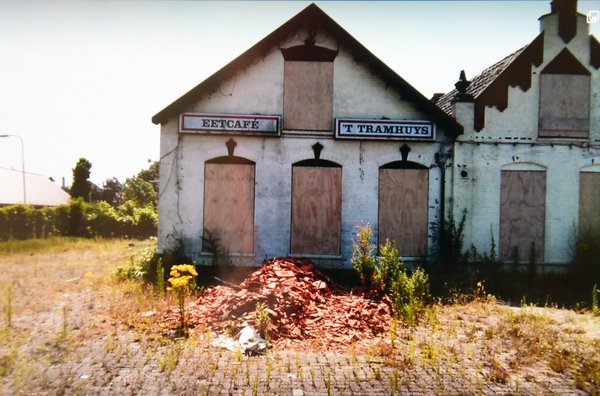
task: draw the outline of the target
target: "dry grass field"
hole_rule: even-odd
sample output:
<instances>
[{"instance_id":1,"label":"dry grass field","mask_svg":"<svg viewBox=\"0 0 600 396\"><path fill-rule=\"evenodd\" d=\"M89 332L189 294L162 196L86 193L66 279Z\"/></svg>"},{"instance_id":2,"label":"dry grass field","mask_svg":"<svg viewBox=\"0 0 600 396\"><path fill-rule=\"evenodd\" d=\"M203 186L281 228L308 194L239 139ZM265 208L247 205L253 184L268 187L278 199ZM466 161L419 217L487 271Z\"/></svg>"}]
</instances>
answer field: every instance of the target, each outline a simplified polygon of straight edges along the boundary
<instances>
[{"instance_id":1,"label":"dry grass field","mask_svg":"<svg viewBox=\"0 0 600 396\"><path fill-rule=\"evenodd\" d=\"M247 357L242 354L213 348L209 342L217 336L206 327L193 328L189 338L180 338L162 322L163 314L174 302L159 298L140 282L119 281L114 274L115 269L130 262L132 255L140 252L145 241L59 239L0 242L0 395L124 394L157 395L205 394L238 395L280 394L285 395L378 395L401 394L477 395L482 394L530 395L600 394L600 317L553 308L509 307L486 298L450 305L431 305L414 328L398 324L395 331L378 340L358 341L337 350L303 348L299 350L271 350L268 356Z\"/></svg>"}]
</instances>

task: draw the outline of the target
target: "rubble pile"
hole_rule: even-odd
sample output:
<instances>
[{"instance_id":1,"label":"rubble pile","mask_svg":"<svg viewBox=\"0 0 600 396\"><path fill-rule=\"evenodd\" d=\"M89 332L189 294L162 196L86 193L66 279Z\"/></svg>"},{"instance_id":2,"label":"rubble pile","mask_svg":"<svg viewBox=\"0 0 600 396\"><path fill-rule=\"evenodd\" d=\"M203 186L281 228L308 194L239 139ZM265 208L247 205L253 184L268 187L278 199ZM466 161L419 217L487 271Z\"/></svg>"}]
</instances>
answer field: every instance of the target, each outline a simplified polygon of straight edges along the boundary
<instances>
[{"instance_id":1,"label":"rubble pile","mask_svg":"<svg viewBox=\"0 0 600 396\"><path fill-rule=\"evenodd\" d=\"M387 296L371 291L354 293L328 280L310 260L293 258L279 259L275 258L253 273L241 284L234 286L210 286L202 295L188 305L189 321L191 325L205 324L218 332L223 330L233 322L240 328L249 325L254 327L256 303L264 303L271 320L269 335L275 347L286 347L298 341L316 340L327 345L349 344L354 340L372 339L387 331L390 312L390 301Z\"/></svg>"}]
</instances>

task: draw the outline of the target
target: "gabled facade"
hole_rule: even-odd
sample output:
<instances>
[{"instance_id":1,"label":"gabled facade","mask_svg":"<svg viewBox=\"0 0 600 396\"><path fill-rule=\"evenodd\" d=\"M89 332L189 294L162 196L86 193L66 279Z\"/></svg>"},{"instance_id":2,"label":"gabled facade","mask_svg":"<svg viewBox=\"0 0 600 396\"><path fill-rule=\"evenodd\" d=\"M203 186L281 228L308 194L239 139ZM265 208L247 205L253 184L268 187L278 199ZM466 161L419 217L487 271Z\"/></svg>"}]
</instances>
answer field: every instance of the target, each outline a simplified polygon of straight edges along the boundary
<instances>
[{"instance_id":1,"label":"gabled facade","mask_svg":"<svg viewBox=\"0 0 600 396\"><path fill-rule=\"evenodd\" d=\"M468 81L464 73L453 91L429 101L313 4L153 117L152 122L161 125L161 153L159 211L159 251L174 250L180 243L186 254L200 263L212 264L216 243L232 264L258 265L267 257L293 255L310 257L322 266L349 267L356 227L361 221L372 225L376 244L395 239L402 257L410 259L429 254L434 246L430 228L450 211L458 221L466 208L465 247L475 246L480 253L488 253L494 243L501 260L563 265L571 262L574 244L600 231L600 44L589 32L585 15L576 13L576 1L552 1L552 12L540 18L541 33L529 43Z\"/></svg>"},{"instance_id":2,"label":"gabled facade","mask_svg":"<svg viewBox=\"0 0 600 396\"><path fill-rule=\"evenodd\" d=\"M469 81L462 75L456 89L438 99L436 103L464 127L464 134L458 137L455 144L450 198L455 218L460 219L462 210L467 209L465 236L465 246L473 245L481 252L489 252L494 237L500 259L507 261L530 261L533 257L537 263L562 264L570 262L577 238L584 239L600 230L600 149L600 47L596 38L590 36L586 16L576 12L576 1L553 0L551 13L540 17L541 32L530 44L505 58Z\"/></svg>"},{"instance_id":3,"label":"gabled facade","mask_svg":"<svg viewBox=\"0 0 600 396\"><path fill-rule=\"evenodd\" d=\"M161 125L161 152L158 237L160 251L172 250L179 244L198 263L212 263L215 237L232 264L258 265L267 257L291 255L310 257L319 264L338 267L350 265L353 239L359 222L371 223L377 241L396 240L401 255L411 258L427 254L432 245L429 229L444 211L444 174L440 165L453 140L463 132L459 123L422 95L365 48L318 7L312 4L222 69L154 116L152 122Z\"/></svg>"}]
</instances>

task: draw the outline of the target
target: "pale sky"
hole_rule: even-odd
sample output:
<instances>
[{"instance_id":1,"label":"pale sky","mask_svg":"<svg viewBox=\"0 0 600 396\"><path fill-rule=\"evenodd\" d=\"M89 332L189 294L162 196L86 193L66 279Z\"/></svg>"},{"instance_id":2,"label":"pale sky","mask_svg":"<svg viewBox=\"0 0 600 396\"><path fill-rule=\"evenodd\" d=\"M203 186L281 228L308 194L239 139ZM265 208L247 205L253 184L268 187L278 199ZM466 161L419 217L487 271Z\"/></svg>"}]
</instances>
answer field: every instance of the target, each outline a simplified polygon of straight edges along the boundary
<instances>
[{"instance_id":1,"label":"pale sky","mask_svg":"<svg viewBox=\"0 0 600 396\"><path fill-rule=\"evenodd\" d=\"M311 2L106 1L0 0L0 135L19 135L24 141L26 171L53 177L59 185L63 176L70 186L73 166L81 156L92 162L91 180L99 185L108 178L116 177L122 182L159 158L159 126L151 124L151 117L225 65L306 7ZM544 1L457 1L315 2L318 6L372 52L428 98L435 92L448 92L464 68L469 78L533 40L539 32L539 16L550 12L550 0ZM0 167L21 169L21 147L19 138L0 138ZM600 1L579 1L578 11L600 10ZM600 39L599 23L591 26L590 32Z\"/></svg>"}]
</instances>

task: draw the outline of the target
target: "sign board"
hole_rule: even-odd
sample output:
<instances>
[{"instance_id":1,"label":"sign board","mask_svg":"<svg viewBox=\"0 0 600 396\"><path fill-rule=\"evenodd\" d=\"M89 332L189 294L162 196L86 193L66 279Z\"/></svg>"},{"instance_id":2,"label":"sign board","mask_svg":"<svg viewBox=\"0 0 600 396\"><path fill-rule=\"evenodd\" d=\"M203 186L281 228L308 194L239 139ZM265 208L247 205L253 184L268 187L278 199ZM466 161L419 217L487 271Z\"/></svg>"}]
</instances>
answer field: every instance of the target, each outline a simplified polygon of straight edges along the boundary
<instances>
[{"instance_id":1,"label":"sign board","mask_svg":"<svg viewBox=\"0 0 600 396\"><path fill-rule=\"evenodd\" d=\"M353 119L338 119L336 121L336 127L335 134L336 138L351 139L377 139L400 140L435 140L435 124L430 121L406 120L375 120Z\"/></svg>"},{"instance_id":2,"label":"sign board","mask_svg":"<svg viewBox=\"0 0 600 396\"><path fill-rule=\"evenodd\" d=\"M268 115L237 115L215 114L184 113L180 115L180 122L179 131L182 133L224 134L232 133L237 134L264 136L280 136L281 117Z\"/></svg>"}]
</instances>

